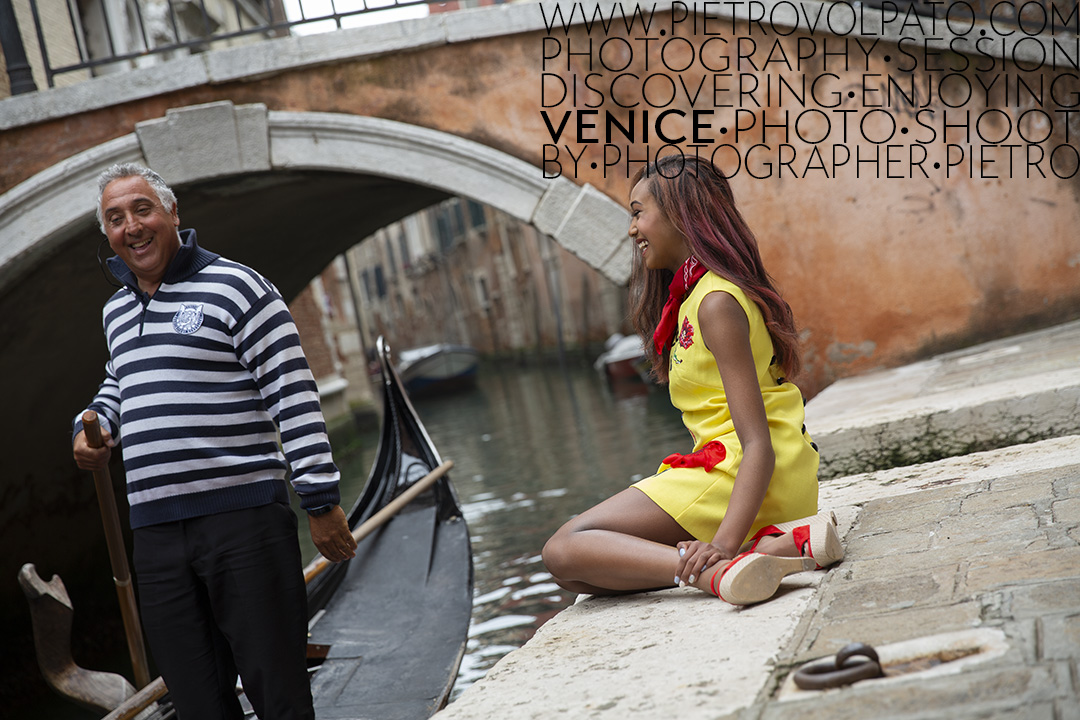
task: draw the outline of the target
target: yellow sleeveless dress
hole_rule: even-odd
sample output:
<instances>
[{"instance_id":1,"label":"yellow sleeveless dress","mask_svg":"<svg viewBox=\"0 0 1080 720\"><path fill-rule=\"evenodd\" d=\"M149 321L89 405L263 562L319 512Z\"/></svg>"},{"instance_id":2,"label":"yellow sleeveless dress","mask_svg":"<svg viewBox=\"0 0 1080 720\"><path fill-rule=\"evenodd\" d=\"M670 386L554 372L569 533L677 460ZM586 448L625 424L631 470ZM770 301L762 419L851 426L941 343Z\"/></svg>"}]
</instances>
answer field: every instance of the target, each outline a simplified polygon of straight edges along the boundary
<instances>
[{"instance_id":1,"label":"yellow sleeveless dress","mask_svg":"<svg viewBox=\"0 0 1080 720\"><path fill-rule=\"evenodd\" d=\"M692 454L699 452L711 441L723 443L724 458L709 471L702 467L673 467L663 463L656 474L634 484L698 540L711 542L725 514L742 457L742 449L734 427L716 361L701 339L697 311L703 298L710 292L726 292L736 299L749 318L750 342L775 454L775 467L767 492L749 535L764 526L813 515L817 512L819 455L804 427L804 402L799 388L782 379L780 366L773 363L774 347L759 307L737 286L709 271L699 280L679 309L676 338L670 356L669 387L672 404L679 410L693 440Z\"/></svg>"}]
</instances>

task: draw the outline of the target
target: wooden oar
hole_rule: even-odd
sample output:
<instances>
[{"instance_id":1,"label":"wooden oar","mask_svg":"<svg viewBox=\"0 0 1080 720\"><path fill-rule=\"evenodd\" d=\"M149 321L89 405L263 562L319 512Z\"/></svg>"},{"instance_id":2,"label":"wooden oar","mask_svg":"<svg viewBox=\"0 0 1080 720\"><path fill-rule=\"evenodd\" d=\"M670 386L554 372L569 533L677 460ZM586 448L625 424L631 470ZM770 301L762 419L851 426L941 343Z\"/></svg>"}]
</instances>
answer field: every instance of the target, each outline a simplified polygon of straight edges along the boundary
<instances>
[{"instance_id":1,"label":"wooden oar","mask_svg":"<svg viewBox=\"0 0 1080 720\"><path fill-rule=\"evenodd\" d=\"M352 533L353 537L358 543L364 538L383 525L401 509L434 483L453 467L453 461L447 460L414 484L359 526ZM308 583L327 569L332 564L320 555L304 569L305 582Z\"/></svg>"},{"instance_id":2,"label":"wooden oar","mask_svg":"<svg viewBox=\"0 0 1080 720\"><path fill-rule=\"evenodd\" d=\"M135 688L140 689L150 683L150 678L144 641L133 589L110 473L106 466L101 470L93 472L115 584L117 589L125 632L134 670ZM104 445L96 412L91 410L83 414L82 421L87 444L94 449Z\"/></svg>"}]
</instances>

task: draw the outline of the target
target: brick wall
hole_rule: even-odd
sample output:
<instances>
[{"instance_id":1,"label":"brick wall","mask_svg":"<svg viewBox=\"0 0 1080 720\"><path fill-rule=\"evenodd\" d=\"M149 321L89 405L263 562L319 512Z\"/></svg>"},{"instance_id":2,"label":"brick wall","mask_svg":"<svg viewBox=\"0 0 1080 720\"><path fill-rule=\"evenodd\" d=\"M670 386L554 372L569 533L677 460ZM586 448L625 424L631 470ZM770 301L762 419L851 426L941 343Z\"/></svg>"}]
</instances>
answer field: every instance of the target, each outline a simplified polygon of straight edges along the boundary
<instances>
[{"instance_id":1,"label":"brick wall","mask_svg":"<svg viewBox=\"0 0 1080 720\"><path fill-rule=\"evenodd\" d=\"M308 285L293 301L289 306L298 330L303 348L316 381L335 375L335 366L333 358L333 350L328 343L324 329L322 312L319 301L312 285Z\"/></svg>"}]
</instances>

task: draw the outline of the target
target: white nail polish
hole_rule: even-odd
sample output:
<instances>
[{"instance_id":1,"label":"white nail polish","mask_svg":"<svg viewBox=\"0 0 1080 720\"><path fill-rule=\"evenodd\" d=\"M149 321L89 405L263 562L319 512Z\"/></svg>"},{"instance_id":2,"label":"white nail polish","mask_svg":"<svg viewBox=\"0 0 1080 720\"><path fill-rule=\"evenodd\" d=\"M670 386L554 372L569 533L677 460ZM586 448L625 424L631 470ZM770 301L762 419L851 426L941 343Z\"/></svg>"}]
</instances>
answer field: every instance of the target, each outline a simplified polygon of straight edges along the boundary
<instances>
[{"instance_id":1,"label":"white nail polish","mask_svg":"<svg viewBox=\"0 0 1080 720\"><path fill-rule=\"evenodd\" d=\"M693 584L695 580L695 576L693 575L691 575L688 580L689 584Z\"/></svg>"},{"instance_id":2,"label":"white nail polish","mask_svg":"<svg viewBox=\"0 0 1080 720\"><path fill-rule=\"evenodd\" d=\"M679 553L680 557L683 557L685 554L685 548L679 548Z\"/></svg>"},{"instance_id":3,"label":"white nail polish","mask_svg":"<svg viewBox=\"0 0 1080 720\"><path fill-rule=\"evenodd\" d=\"M678 585L680 584L680 578L677 576L675 576L674 579L675 584Z\"/></svg>"}]
</instances>

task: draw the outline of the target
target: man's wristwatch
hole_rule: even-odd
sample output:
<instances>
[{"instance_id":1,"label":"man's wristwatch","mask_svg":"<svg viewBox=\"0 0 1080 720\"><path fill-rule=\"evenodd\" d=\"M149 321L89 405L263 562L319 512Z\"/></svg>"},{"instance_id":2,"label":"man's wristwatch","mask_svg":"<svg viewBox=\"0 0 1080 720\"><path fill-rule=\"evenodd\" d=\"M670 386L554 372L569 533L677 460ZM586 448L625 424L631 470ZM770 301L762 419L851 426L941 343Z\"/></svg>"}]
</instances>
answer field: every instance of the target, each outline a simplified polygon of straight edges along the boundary
<instances>
[{"instance_id":1,"label":"man's wristwatch","mask_svg":"<svg viewBox=\"0 0 1080 720\"><path fill-rule=\"evenodd\" d=\"M315 508L311 508L306 510L309 516L317 517L325 514L333 510L336 506L336 504L327 504Z\"/></svg>"}]
</instances>

